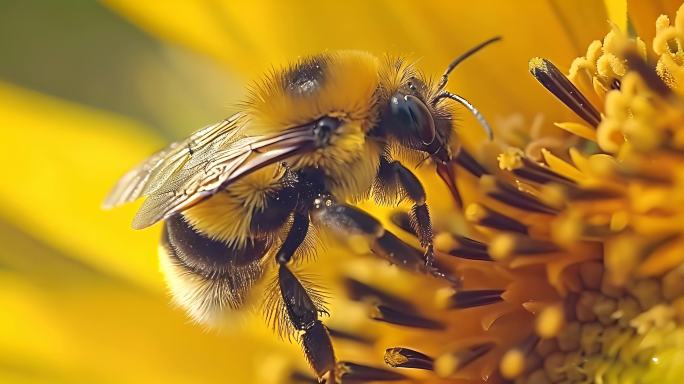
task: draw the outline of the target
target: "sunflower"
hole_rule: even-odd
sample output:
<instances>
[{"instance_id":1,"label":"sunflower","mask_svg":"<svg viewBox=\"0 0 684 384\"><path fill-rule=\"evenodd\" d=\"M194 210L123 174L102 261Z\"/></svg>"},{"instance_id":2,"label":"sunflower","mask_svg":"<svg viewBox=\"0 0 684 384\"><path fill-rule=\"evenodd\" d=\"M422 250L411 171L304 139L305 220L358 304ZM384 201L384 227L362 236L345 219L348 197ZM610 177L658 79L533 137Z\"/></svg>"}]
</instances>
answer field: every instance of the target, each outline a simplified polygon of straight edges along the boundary
<instances>
[{"instance_id":1,"label":"sunflower","mask_svg":"<svg viewBox=\"0 0 684 384\"><path fill-rule=\"evenodd\" d=\"M21 3L5 5L3 29L16 35L61 19L63 29L83 15L117 26L116 34L68 32L38 38L57 41L74 60L65 59L47 43L2 44L10 59L0 66L0 116L3 134L0 235L6 250L0 255L0 277L5 315L0 318L0 382L233 382L288 383L314 380L297 346L274 337L258 313L247 313L218 333L189 324L182 312L170 306L154 258L159 231L134 232L127 229L135 207L105 214L96 208L118 175L170 139L225 115L224 102L238 99L244 82L299 55L344 47L421 57L420 68L437 75L454 56L485 38L500 34L504 41L464 63L450 82L492 120L497 140L489 143L467 116L458 127L464 146L454 166L462 201L456 201L427 166L421 169L433 211L439 262L462 277L462 287L392 267L350 244L333 246L301 269L315 274L329 297L329 325L340 361L339 380L441 383L518 382L676 383L684 376L684 275L683 150L684 14L679 2L551 1L450 4L395 2L297 3L170 2L162 6L151 2L108 0L101 5L72 6L68 15L48 7ZM370 204L364 206L409 243L416 245L404 210L379 209ZM132 99L102 96L98 82L116 89L126 83ZM111 76L84 77L99 73L91 68L105 68ZM121 50L123 35L137 48ZM76 85L59 83L71 71ZM23 14L45 17L18 23ZM85 46L69 43L99 37Z\"/></svg>"}]
</instances>

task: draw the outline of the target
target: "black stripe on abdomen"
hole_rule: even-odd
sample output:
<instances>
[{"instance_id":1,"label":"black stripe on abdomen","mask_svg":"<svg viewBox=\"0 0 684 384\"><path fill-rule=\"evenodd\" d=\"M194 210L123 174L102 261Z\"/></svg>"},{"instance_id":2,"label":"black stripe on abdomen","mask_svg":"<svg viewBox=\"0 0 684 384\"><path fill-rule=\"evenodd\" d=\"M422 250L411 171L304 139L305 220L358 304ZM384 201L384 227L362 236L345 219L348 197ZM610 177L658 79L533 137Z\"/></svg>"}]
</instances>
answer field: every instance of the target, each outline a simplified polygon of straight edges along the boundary
<instances>
[{"instance_id":1,"label":"black stripe on abdomen","mask_svg":"<svg viewBox=\"0 0 684 384\"><path fill-rule=\"evenodd\" d=\"M171 256L175 258L183 265L192 271L206 276L225 273L240 267L249 265L260 260L267 251L267 241L263 239L251 239L242 247L227 244L219 240L212 239L198 232L189 225L179 213L167 219L164 224L164 230L162 236L162 245L170 251Z\"/></svg>"}]
</instances>

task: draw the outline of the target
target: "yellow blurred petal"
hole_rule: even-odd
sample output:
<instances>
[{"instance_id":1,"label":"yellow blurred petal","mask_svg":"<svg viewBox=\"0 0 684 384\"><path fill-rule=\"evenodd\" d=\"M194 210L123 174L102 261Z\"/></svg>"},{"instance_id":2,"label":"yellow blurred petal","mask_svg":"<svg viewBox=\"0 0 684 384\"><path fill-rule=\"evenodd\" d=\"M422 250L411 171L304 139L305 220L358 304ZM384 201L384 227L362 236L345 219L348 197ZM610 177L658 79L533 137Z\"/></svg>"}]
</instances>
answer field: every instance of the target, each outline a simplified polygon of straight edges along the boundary
<instances>
[{"instance_id":1,"label":"yellow blurred petal","mask_svg":"<svg viewBox=\"0 0 684 384\"><path fill-rule=\"evenodd\" d=\"M499 0L491 2L424 2L417 6L415 2L386 0L374 2L355 0L340 2L317 2L313 1L283 2L260 0L247 3L227 1L169 1L162 7L156 3L131 0L105 0L105 4L151 34L209 55L233 70L252 79L272 67L277 67L299 56L334 49L362 49L378 54L388 53L406 55L419 60L420 69L438 76L453 58L483 40L500 34L503 41L472 57L454 72L449 87L466 97L491 120L516 113L526 113L531 121L536 111L543 110L551 121L566 121L571 114L546 94L526 72L528 57L542 56L566 63L583 53L587 44L608 30L606 11L602 2L591 0L576 2L543 0L518 2ZM462 134L467 142L480 141L482 137L475 121L464 111ZM533 110L528 109L530 105L538 106Z\"/></svg>"},{"instance_id":2,"label":"yellow blurred petal","mask_svg":"<svg viewBox=\"0 0 684 384\"><path fill-rule=\"evenodd\" d=\"M3 165L3 177L0 183L0 216L43 242L96 268L123 276L157 290L161 289L155 254L158 230L132 231L129 223L136 207L129 206L110 212L100 210L101 201L118 177L161 145L161 141L138 123L107 113L83 107L0 82L0 124L2 128L4 149L0 154L0 161Z\"/></svg>"},{"instance_id":3,"label":"yellow blurred petal","mask_svg":"<svg viewBox=\"0 0 684 384\"><path fill-rule=\"evenodd\" d=\"M653 24L657 17L662 14L669 16L673 21L676 12L681 4L681 0L667 0L655 1L633 0L627 0L628 8L629 20L634 27L638 36L649 46L655 36L655 29ZM653 53L649 48L648 54L652 57Z\"/></svg>"},{"instance_id":4,"label":"yellow blurred petal","mask_svg":"<svg viewBox=\"0 0 684 384\"><path fill-rule=\"evenodd\" d=\"M580 137L593 141L597 140L596 130L586 125L579 123L567 122L562 123L554 123L554 125L571 133Z\"/></svg>"},{"instance_id":5,"label":"yellow blurred petal","mask_svg":"<svg viewBox=\"0 0 684 384\"><path fill-rule=\"evenodd\" d=\"M246 318L240 325L240 330L222 334L210 332L189 322L183 312L170 306L166 295L146 291L121 279L104 274L37 242L6 223L0 221L0 241L5 252L0 253L0 298L4 315L0 317L0 382L73 383L186 383L190 382L223 383L227 375L237 382L253 382L264 361L277 352L287 365L287 356L299 357L298 346L285 343L275 344L272 334L259 319Z\"/></svg>"},{"instance_id":6,"label":"yellow blurred petal","mask_svg":"<svg viewBox=\"0 0 684 384\"><path fill-rule=\"evenodd\" d=\"M662 246L649 255L647 259L639 265L637 271L640 276L658 276L681 265L684 260L684 252L681 251L684 249L684 238L678 238Z\"/></svg>"},{"instance_id":7,"label":"yellow blurred petal","mask_svg":"<svg viewBox=\"0 0 684 384\"><path fill-rule=\"evenodd\" d=\"M627 31L627 0L604 0L608 16L611 22L618 27L620 31L625 32Z\"/></svg>"},{"instance_id":8,"label":"yellow blurred petal","mask_svg":"<svg viewBox=\"0 0 684 384\"><path fill-rule=\"evenodd\" d=\"M556 156L546 149L542 149L542 153L546 162L550 168L564 176L578 182L586 179L586 175L585 175L579 170Z\"/></svg>"}]
</instances>

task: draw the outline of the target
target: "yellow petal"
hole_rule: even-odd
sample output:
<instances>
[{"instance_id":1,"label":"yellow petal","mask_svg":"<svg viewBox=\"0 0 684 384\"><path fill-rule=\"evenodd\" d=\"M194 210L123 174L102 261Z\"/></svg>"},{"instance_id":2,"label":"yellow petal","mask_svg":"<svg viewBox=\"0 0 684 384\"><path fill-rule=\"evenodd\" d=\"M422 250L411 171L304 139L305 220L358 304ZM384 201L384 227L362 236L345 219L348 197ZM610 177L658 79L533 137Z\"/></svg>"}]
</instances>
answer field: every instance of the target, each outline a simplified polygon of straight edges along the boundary
<instances>
[{"instance_id":1,"label":"yellow petal","mask_svg":"<svg viewBox=\"0 0 684 384\"><path fill-rule=\"evenodd\" d=\"M100 210L101 201L118 177L161 145L160 139L145 133L151 131L132 121L100 111L89 109L0 82L0 124L3 134L3 149L0 153L0 163L5 164L0 185L0 216L49 245L88 264L160 290L155 254L158 230L134 231L130 229L130 221L135 209L131 206L110 212Z\"/></svg>"},{"instance_id":2,"label":"yellow petal","mask_svg":"<svg viewBox=\"0 0 684 384\"><path fill-rule=\"evenodd\" d=\"M220 334L189 323L185 314L169 305L167 295L151 292L73 260L53 248L41 244L7 223L0 221L0 242L4 245L0 257L0 301L5 315L0 316L0 382L83 383L117 382L122 383L186 383L190 382L225 383L227 375L236 382L254 382L261 369L273 369L273 354L279 354L286 365L288 356L299 358L298 346L274 342L271 333L259 319L246 318L239 325L239 330Z\"/></svg>"},{"instance_id":3,"label":"yellow petal","mask_svg":"<svg viewBox=\"0 0 684 384\"><path fill-rule=\"evenodd\" d=\"M614 25L618 27L621 32L627 32L627 0L604 0L608 16L610 20Z\"/></svg>"},{"instance_id":4,"label":"yellow petal","mask_svg":"<svg viewBox=\"0 0 684 384\"><path fill-rule=\"evenodd\" d=\"M584 180L588 177L575 167L559 158L546 149L542 149L542 153L546 162L550 168L564 176L569 178L575 181L580 181Z\"/></svg>"},{"instance_id":5,"label":"yellow petal","mask_svg":"<svg viewBox=\"0 0 684 384\"><path fill-rule=\"evenodd\" d=\"M515 2L497 1L494 12L491 2L424 2L417 6L415 2L386 0L372 3L361 0L338 2L279 2L260 0L247 3L226 1L198 2L170 1L162 7L152 3L133 0L105 0L106 5L149 32L163 39L184 45L215 58L230 69L254 78L273 66L277 67L301 55L342 48L362 49L378 54L388 53L406 55L420 60L419 66L428 73L438 76L452 59L474 45L492 36L502 35L503 41L464 62L453 75L450 88L467 98L493 122L499 118L522 112L530 122L537 111L543 110L551 121L565 121L571 116L560 103L556 103L526 72L528 57L539 56L550 57L559 62L568 62L583 53L587 44L607 31L605 7L600 1L571 2L559 1ZM465 111L461 113L465 116L460 131L467 141L481 140L481 130Z\"/></svg>"},{"instance_id":6,"label":"yellow petal","mask_svg":"<svg viewBox=\"0 0 684 384\"><path fill-rule=\"evenodd\" d=\"M571 133L580 137L593 141L597 140L596 130L586 125L579 123L567 122L562 123L554 123L554 125Z\"/></svg>"}]
</instances>

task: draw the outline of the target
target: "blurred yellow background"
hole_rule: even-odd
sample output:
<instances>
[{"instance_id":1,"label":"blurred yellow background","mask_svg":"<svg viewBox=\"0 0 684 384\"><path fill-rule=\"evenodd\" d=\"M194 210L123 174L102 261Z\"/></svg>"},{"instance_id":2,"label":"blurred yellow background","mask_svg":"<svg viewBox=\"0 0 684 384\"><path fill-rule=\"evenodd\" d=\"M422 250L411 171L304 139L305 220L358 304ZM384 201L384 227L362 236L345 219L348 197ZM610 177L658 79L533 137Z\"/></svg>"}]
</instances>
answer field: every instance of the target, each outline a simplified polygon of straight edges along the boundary
<instances>
[{"instance_id":1,"label":"blurred yellow background","mask_svg":"<svg viewBox=\"0 0 684 384\"><path fill-rule=\"evenodd\" d=\"M300 360L297 346L278 340L257 316L249 315L234 328L223 333L211 332L190 323L182 312L170 305L157 265L156 252L159 228L137 232L129 229L135 205L105 213L98 208L103 196L124 171L167 142L229 115L250 79L301 54L341 48L408 54L427 72L439 75L450 59L484 39L500 34L505 41L470 59L455 72L449 86L470 99L496 125L514 117L528 124L539 115L547 122L567 120L568 112L558 103L554 103L526 72L529 57L540 56L568 64L592 39L602 37L609 28L602 1L503 1L476 2L354 1L325 4L315 1L271 2L191 1L150 2L130 0L86 1L0 1L0 117L2 175L0 183L0 383L97 383L278 382L274 371L259 371L271 357L285 352ZM476 125L464 114L464 130Z\"/></svg>"}]
</instances>

